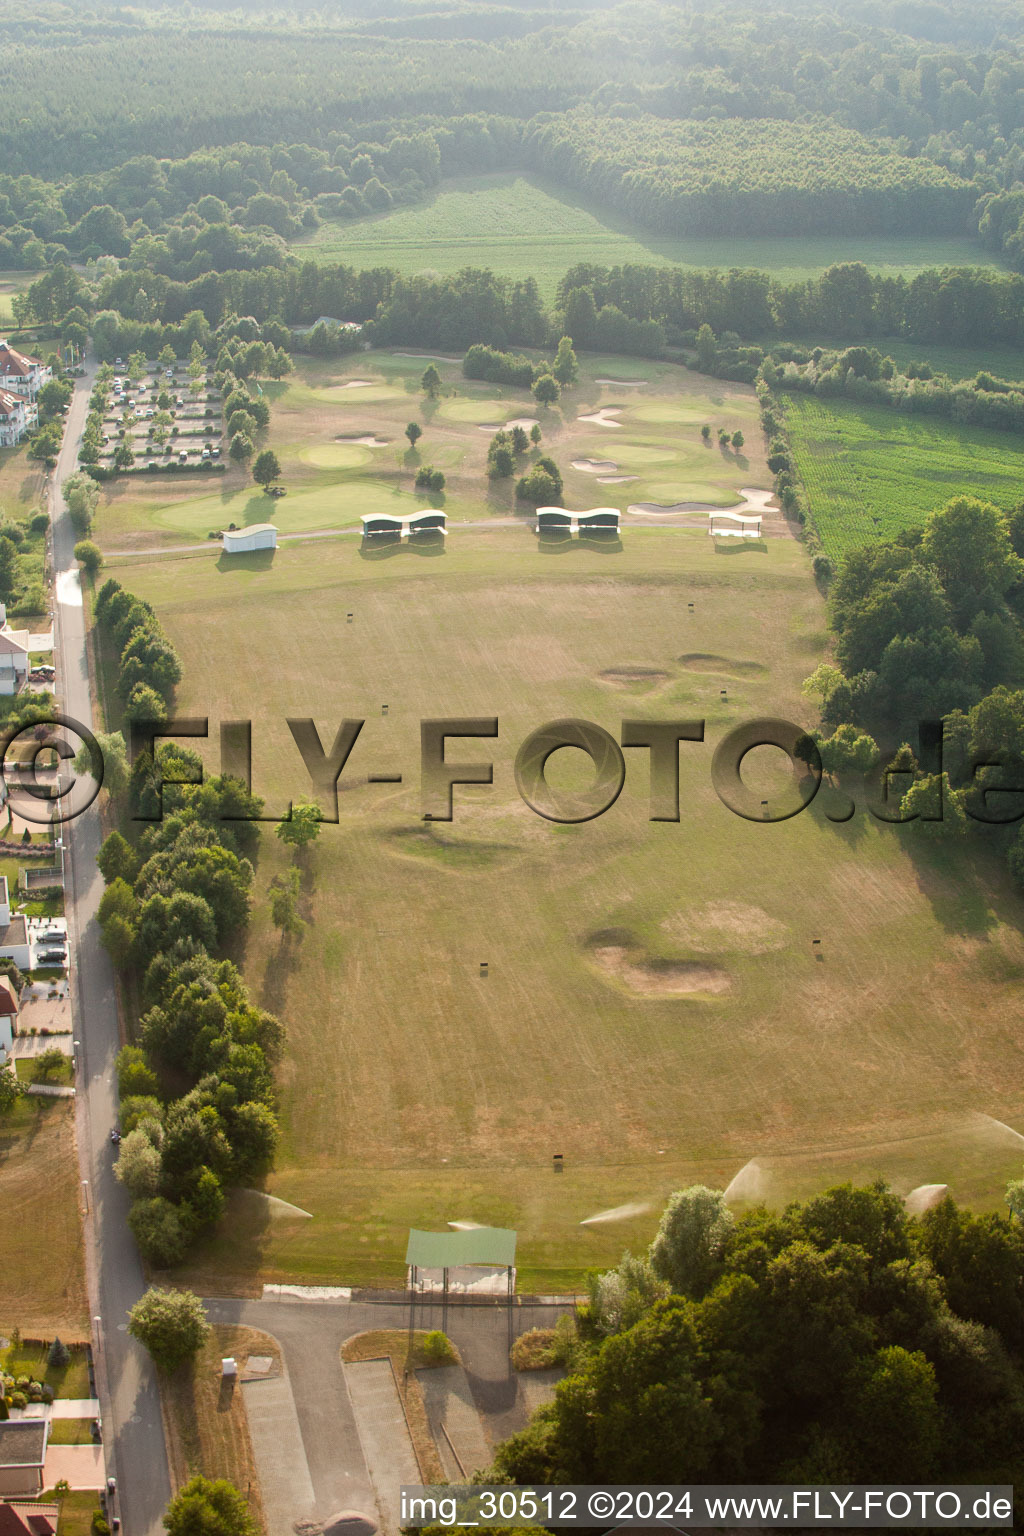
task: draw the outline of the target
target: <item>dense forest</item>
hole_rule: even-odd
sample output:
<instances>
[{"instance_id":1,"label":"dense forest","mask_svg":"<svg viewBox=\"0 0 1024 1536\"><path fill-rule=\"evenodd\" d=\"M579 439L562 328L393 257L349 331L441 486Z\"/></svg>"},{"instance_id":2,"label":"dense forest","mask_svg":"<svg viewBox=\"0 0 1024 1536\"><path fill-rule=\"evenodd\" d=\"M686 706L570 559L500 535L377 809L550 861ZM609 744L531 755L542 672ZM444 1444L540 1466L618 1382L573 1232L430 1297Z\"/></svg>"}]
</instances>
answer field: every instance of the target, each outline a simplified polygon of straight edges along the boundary
<instances>
[{"instance_id":1,"label":"dense forest","mask_svg":"<svg viewBox=\"0 0 1024 1536\"><path fill-rule=\"evenodd\" d=\"M440 175L512 165L555 172L639 220L678 232L836 229L967 230L1024 267L1024 25L1011 3L963 7L913 0L832 7L824 0L791 0L784 12L713 0L697 9L629 4L557 12L447 0L442 8L401 3L323 7L318 11L200 8L147 7L132 9L11 6L0 51L0 121L6 173L0 186L0 265L37 267L70 254L126 254L179 276L283 261L288 240L325 218L350 218L423 197Z\"/></svg>"}]
</instances>

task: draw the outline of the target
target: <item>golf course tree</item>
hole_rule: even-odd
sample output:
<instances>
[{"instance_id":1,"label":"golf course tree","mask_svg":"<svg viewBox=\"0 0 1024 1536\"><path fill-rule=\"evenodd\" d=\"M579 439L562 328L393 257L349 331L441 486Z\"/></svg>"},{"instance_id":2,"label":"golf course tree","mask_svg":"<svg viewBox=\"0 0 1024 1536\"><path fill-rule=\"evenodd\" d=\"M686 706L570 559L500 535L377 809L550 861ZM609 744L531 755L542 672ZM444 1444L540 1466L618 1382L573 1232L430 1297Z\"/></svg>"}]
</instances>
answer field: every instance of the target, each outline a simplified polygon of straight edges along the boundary
<instances>
[{"instance_id":1,"label":"golf course tree","mask_svg":"<svg viewBox=\"0 0 1024 1536\"><path fill-rule=\"evenodd\" d=\"M920 1218L909 1219L901 1199L879 1182L866 1189L843 1185L778 1213L761 1208L732 1221L718 1192L696 1188L672 1197L648 1260L626 1257L607 1286L591 1284L591 1306L580 1309L576 1360L554 1399L496 1453L495 1477L518 1482L641 1482L829 1480L915 1482L937 1476L967 1482L984 1480L995 1467L1008 1482L1024 1474L1024 1225L1010 1217L971 1215L947 1198Z\"/></svg>"},{"instance_id":2,"label":"golf course tree","mask_svg":"<svg viewBox=\"0 0 1024 1536\"><path fill-rule=\"evenodd\" d=\"M560 386L567 387L575 383L578 377L578 363L576 355L573 349L572 337L564 335L560 340L554 361L551 368L551 374Z\"/></svg>"},{"instance_id":3,"label":"golf course tree","mask_svg":"<svg viewBox=\"0 0 1024 1536\"><path fill-rule=\"evenodd\" d=\"M549 407L557 403L561 392L558 380L550 373L540 374L532 386L532 393L537 403L542 406Z\"/></svg>"},{"instance_id":4,"label":"golf course tree","mask_svg":"<svg viewBox=\"0 0 1024 1536\"><path fill-rule=\"evenodd\" d=\"M245 1497L232 1483L224 1479L212 1480L198 1474L184 1485L170 1502L164 1517L164 1525L169 1536L259 1536L260 1527L251 1513Z\"/></svg>"},{"instance_id":5,"label":"golf course tree","mask_svg":"<svg viewBox=\"0 0 1024 1536\"><path fill-rule=\"evenodd\" d=\"M442 380L439 372L434 364L430 364L425 370L421 378L421 388L430 400L436 399L442 390Z\"/></svg>"},{"instance_id":6,"label":"golf course tree","mask_svg":"<svg viewBox=\"0 0 1024 1536\"><path fill-rule=\"evenodd\" d=\"M252 472L253 480L267 490L280 477L281 469L277 455L270 449L264 449L257 456L253 465Z\"/></svg>"},{"instance_id":7,"label":"golf course tree","mask_svg":"<svg viewBox=\"0 0 1024 1536\"><path fill-rule=\"evenodd\" d=\"M305 849L316 840L319 835L323 818L323 814L319 806L314 802L304 798L293 803L289 817L279 822L276 828L276 835L284 843L299 851Z\"/></svg>"},{"instance_id":8,"label":"golf course tree","mask_svg":"<svg viewBox=\"0 0 1024 1536\"><path fill-rule=\"evenodd\" d=\"M417 472L415 480L415 489L426 492L435 496L439 495L444 491L446 480L444 472L429 465L424 465Z\"/></svg>"},{"instance_id":9,"label":"golf course tree","mask_svg":"<svg viewBox=\"0 0 1024 1536\"><path fill-rule=\"evenodd\" d=\"M201 1299L190 1291L151 1287L129 1311L128 1332L145 1347L161 1370L170 1372L194 1357L209 1336L210 1328Z\"/></svg>"},{"instance_id":10,"label":"golf course tree","mask_svg":"<svg viewBox=\"0 0 1024 1536\"><path fill-rule=\"evenodd\" d=\"M6 1064L0 1067L0 1118L9 1113L20 1098L23 1091L13 1069L13 1065Z\"/></svg>"},{"instance_id":11,"label":"golf course tree","mask_svg":"<svg viewBox=\"0 0 1024 1536\"><path fill-rule=\"evenodd\" d=\"M405 434L409 442L411 448L415 448L418 441L422 435L422 427L416 421L410 421L405 428Z\"/></svg>"},{"instance_id":12,"label":"golf course tree","mask_svg":"<svg viewBox=\"0 0 1024 1536\"><path fill-rule=\"evenodd\" d=\"M536 506L555 504L563 489L563 481L561 473L552 459L546 456L538 458L528 472L517 481L516 492L517 498Z\"/></svg>"}]
</instances>

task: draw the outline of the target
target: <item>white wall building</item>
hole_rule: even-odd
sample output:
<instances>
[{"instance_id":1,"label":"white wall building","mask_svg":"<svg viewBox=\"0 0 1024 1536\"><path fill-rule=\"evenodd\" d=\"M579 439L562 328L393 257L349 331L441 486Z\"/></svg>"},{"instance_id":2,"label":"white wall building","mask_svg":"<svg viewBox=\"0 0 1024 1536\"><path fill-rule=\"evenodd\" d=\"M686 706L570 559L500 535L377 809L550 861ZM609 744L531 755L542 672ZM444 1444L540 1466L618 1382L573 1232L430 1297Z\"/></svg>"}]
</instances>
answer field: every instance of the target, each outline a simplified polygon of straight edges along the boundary
<instances>
[{"instance_id":1,"label":"white wall building","mask_svg":"<svg viewBox=\"0 0 1024 1536\"><path fill-rule=\"evenodd\" d=\"M277 546L277 528L274 524L264 523L250 525L244 528L235 530L227 530L222 533L222 548L225 553L235 554L267 549L274 550Z\"/></svg>"},{"instance_id":2,"label":"white wall building","mask_svg":"<svg viewBox=\"0 0 1024 1536\"><path fill-rule=\"evenodd\" d=\"M0 388L0 447L12 447L17 445L25 434L38 423L38 413L35 404L23 396L14 393L6 388Z\"/></svg>"},{"instance_id":3,"label":"white wall building","mask_svg":"<svg viewBox=\"0 0 1024 1536\"><path fill-rule=\"evenodd\" d=\"M11 911L7 877L0 875L0 957L12 959L21 970L26 971L32 969L32 959L26 918L22 915L14 915Z\"/></svg>"},{"instance_id":4,"label":"white wall building","mask_svg":"<svg viewBox=\"0 0 1024 1536\"><path fill-rule=\"evenodd\" d=\"M30 670L29 655L29 630L14 630L7 621L5 604L0 601L0 694L16 694L26 681Z\"/></svg>"},{"instance_id":5,"label":"white wall building","mask_svg":"<svg viewBox=\"0 0 1024 1536\"><path fill-rule=\"evenodd\" d=\"M0 978L0 1067L5 1063L12 1049L14 1038L17 1032L19 1009L18 1001L13 989L6 978Z\"/></svg>"}]
</instances>

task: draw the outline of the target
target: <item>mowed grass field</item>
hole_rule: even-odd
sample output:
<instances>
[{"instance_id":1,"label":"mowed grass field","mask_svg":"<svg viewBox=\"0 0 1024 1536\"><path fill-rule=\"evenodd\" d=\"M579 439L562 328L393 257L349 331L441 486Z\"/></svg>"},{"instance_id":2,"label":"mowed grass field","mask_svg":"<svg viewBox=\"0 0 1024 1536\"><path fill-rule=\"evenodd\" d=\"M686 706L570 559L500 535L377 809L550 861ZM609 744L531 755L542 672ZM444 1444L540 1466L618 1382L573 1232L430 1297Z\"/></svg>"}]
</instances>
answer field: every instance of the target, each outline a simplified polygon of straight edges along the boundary
<instances>
[{"instance_id":1,"label":"mowed grass field","mask_svg":"<svg viewBox=\"0 0 1024 1536\"><path fill-rule=\"evenodd\" d=\"M667 1193L697 1179L723 1187L755 1159L773 1200L846 1176L888 1175L901 1188L947 1181L957 1196L992 1206L1023 1160L1022 904L1001 873L858 812L845 824L829 823L824 793L807 812L773 826L744 821L722 806L711 787L711 754L730 726L767 714L812 724L799 684L825 652L825 614L801 545L786 537L721 548L695 529L626 527L620 548L573 543L548 553L525 527L455 527L442 554L430 559L405 546L368 560L349 539L294 543L226 564L214 553L111 560L109 570L155 605L185 664L178 711L217 720L252 717L254 785L275 815L309 786L284 718L312 715L329 743L342 717L366 720L340 786L340 824L326 826L302 870L303 938L285 943L269 922L267 889L290 855L265 829L244 966L256 997L286 1020L289 1040L280 1079L283 1143L267 1189L312 1217L271 1216L247 1199L200 1253L188 1278L208 1289L288 1277L323 1283L401 1283L407 1228L471 1219L518 1229L521 1291L574 1289L585 1270L648 1242ZM626 787L610 812L581 826L556 826L528 810L514 789L514 755L532 728L567 715L595 721L618 739L622 719L707 719L706 741L681 747L681 821L650 823L648 754L628 749ZM499 739L450 742L449 760L494 763L493 785L456 789L452 823L424 823L420 793L420 719L447 716L498 716ZM774 805L782 788L766 748L746 762L746 780ZM636 1202L650 1209L588 1227L584 1219ZM551 779L566 782L574 752L553 759ZM368 784L380 773L402 774L400 785Z\"/></svg>"},{"instance_id":2,"label":"mowed grass field","mask_svg":"<svg viewBox=\"0 0 1024 1536\"><path fill-rule=\"evenodd\" d=\"M556 184L514 172L453 179L443 184L427 202L352 221L327 220L310 239L293 244L295 255L323 263L343 262L360 268L388 266L408 275L431 270L446 275L467 266L486 268L511 279L535 278L546 302L552 302L560 278L576 263L760 268L786 281L802 281L835 262L860 260L875 271L912 277L925 268L952 265L999 267L977 242L964 238L827 237L794 239L674 238L638 231L611 211L582 201Z\"/></svg>"},{"instance_id":3,"label":"mowed grass field","mask_svg":"<svg viewBox=\"0 0 1024 1536\"><path fill-rule=\"evenodd\" d=\"M272 412L266 442L278 454L288 495L273 502L236 466L214 480L177 476L124 478L105 485L95 534L108 552L160 545L175 547L204 539L210 530L272 520L284 534L359 527L360 514L415 511L429 501L414 489L416 471L426 463L442 469L448 479L442 503L452 525L529 515L529 508L515 502L514 480L488 481L486 454L492 433L512 420L539 421L544 435L540 452L553 456L565 475L565 506L576 509L608 504L624 511L631 503L735 505L743 487L770 487L754 394L749 388L695 375L676 365L585 354L579 380L552 409L537 409L529 391L465 380L458 360L437 358L446 393L428 402L419 385L429 358L375 350L331 363L303 360L287 382L263 385ZM742 452L703 443L699 430L705 422L745 433ZM410 419L420 423L424 434L414 451L403 434ZM593 470L572 468L575 461L607 466L602 474L624 478L608 484ZM611 426L578 419L608 407ZM517 477L527 469L536 452L520 458Z\"/></svg>"},{"instance_id":4,"label":"mowed grass field","mask_svg":"<svg viewBox=\"0 0 1024 1536\"><path fill-rule=\"evenodd\" d=\"M808 505L827 552L834 558L876 537L891 537L902 529L921 524L930 512L956 495L978 496L1008 509L1022 498L1020 444L1012 434L946 422L840 400L825 401L802 395L786 396L789 429L798 471L806 491Z\"/></svg>"},{"instance_id":5,"label":"mowed grass field","mask_svg":"<svg viewBox=\"0 0 1024 1536\"><path fill-rule=\"evenodd\" d=\"M24 1337L52 1338L56 1332L67 1342L88 1339L88 1305L85 1285L77 1163L74 1141L74 1102L24 1097L0 1123L0 1207L3 1229L3 1255L0 1267L0 1334L8 1335L17 1326Z\"/></svg>"}]
</instances>

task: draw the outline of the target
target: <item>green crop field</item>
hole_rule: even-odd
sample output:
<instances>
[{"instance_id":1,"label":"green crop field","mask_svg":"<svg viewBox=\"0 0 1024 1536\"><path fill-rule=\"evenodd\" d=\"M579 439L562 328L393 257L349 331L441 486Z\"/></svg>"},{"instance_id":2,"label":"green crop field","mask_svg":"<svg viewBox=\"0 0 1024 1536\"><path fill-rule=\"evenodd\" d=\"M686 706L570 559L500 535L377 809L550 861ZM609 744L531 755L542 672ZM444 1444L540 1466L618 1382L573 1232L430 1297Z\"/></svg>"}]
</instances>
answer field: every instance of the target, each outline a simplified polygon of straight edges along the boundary
<instances>
[{"instance_id":1,"label":"green crop field","mask_svg":"<svg viewBox=\"0 0 1024 1536\"><path fill-rule=\"evenodd\" d=\"M720 545L688 527L625 527L620 544L540 546L528 526L456 524L439 554L399 545L363 552L354 539L305 540L229 561L213 551L111 558L108 570L154 604L185 665L178 710L218 719L253 719L253 783L274 815L309 787L285 717L312 715L326 740L345 716L366 721L340 786L340 824L325 827L301 873L304 936L285 942L269 921L267 889L290 855L268 827L263 835L244 965L255 996L285 1019L289 1038L279 1081L284 1139L267 1191L310 1215L303 1218L241 1196L184 1278L208 1290L284 1277L315 1283L400 1283L407 1228L468 1219L518 1228L520 1291L576 1288L583 1272L649 1240L664 1195L697 1179L779 1199L844 1175L888 1175L902 1188L947 1181L957 1196L989 1202L1020 1163L1024 1039L1008 1029L1024 974L1023 905L1002 873L872 819L861 806L851 822L831 824L825 795L802 815L769 827L741 820L718 802L710 781L711 753L731 725L767 714L813 723L799 684L826 652L825 612L802 546L789 536ZM566 715L590 719L618 738L622 719L707 719L706 741L681 748L681 821L648 822L648 754L628 750L625 789L608 814L574 827L544 821L519 800L512 773L516 750L534 727ZM493 785L456 789L453 821L425 824L420 794L419 720L445 715L498 717L499 738L449 743L448 759L494 763ZM783 790L775 756L763 748L745 763L745 781L773 805ZM552 764L552 780L568 784L576 768L571 751ZM380 773L402 774L401 784L369 784Z\"/></svg>"},{"instance_id":2,"label":"green crop field","mask_svg":"<svg viewBox=\"0 0 1024 1536\"><path fill-rule=\"evenodd\" d=\"M835 400L824 401L801 395L787 395L788 422L798 472L805 487L808 505L827 552L834 558L874 537L889 537L904 528L919 525L932 510L959 494L979 496L1008 509L1022 498L1021 454L1018 440L1011 434L901 414L888 409Z\"/></svg>"},{"instance_id":3,"label":"green crop field","mask_svg":"<svg viewBox=\"0 0 1024 1536\"><path fill-rule=\"evenodd\" d=\"M552 454L565 476L565 506L577 509L609 504L625 512L630 503L735 505L743 488L770 486L754 394L750 388L701 377L678 366L586 354L578 382L553 409L538 411L528 391L464 380L458 360L438 360L446 392L435 404L424 400L419 383L427 358L376 351L334 363L303 362L286 383L263 386L273 414L267 442L279 454L288 495L273 503L234 465L223 475L202 477L134 475L104 485L96 536L109 553L161 544L170 548L204 539L211 530L267 520L269 507L282 534L357 527L361 513L414 511L425 502L414 486L416 470L425 463L441 468L448 479L443 504L452 524L528 514L515 500L513 480L490 482L485 475L490 433L511 420L539 420L544 434L543 452ZM742 452L703 443L699 433L703 423L745 433ZM411 418L421 423L424 435L413 452L403 433ZM605 409L612 426L579 419Z\"/></svg>"},{"instance_id":4,"label":"green crop field","mask_svg":"<svg viewBox=\"0 0 1024 1536\"><path fill-rule=\"evenodd\" d=\"M644 232L611 211L581 200L564 188L530 177L508 173L462 178L445 183L428 202L353 221L326 221L314 236L293 246L296 255L322 262L344 262L357 267L391 266L408 275L429 269L444 274L469 266L488 268L515 280L535 276L545 301L552 301L559 278L575 263L663 265L676 264L696 268L757 267L791 282L808 278L834 262L861 260L873 270L911 277L925 268L949 265L999 267L977 242L964 238L893 237L709 238L672 238Z\"/></svg>"}]
</instances>

